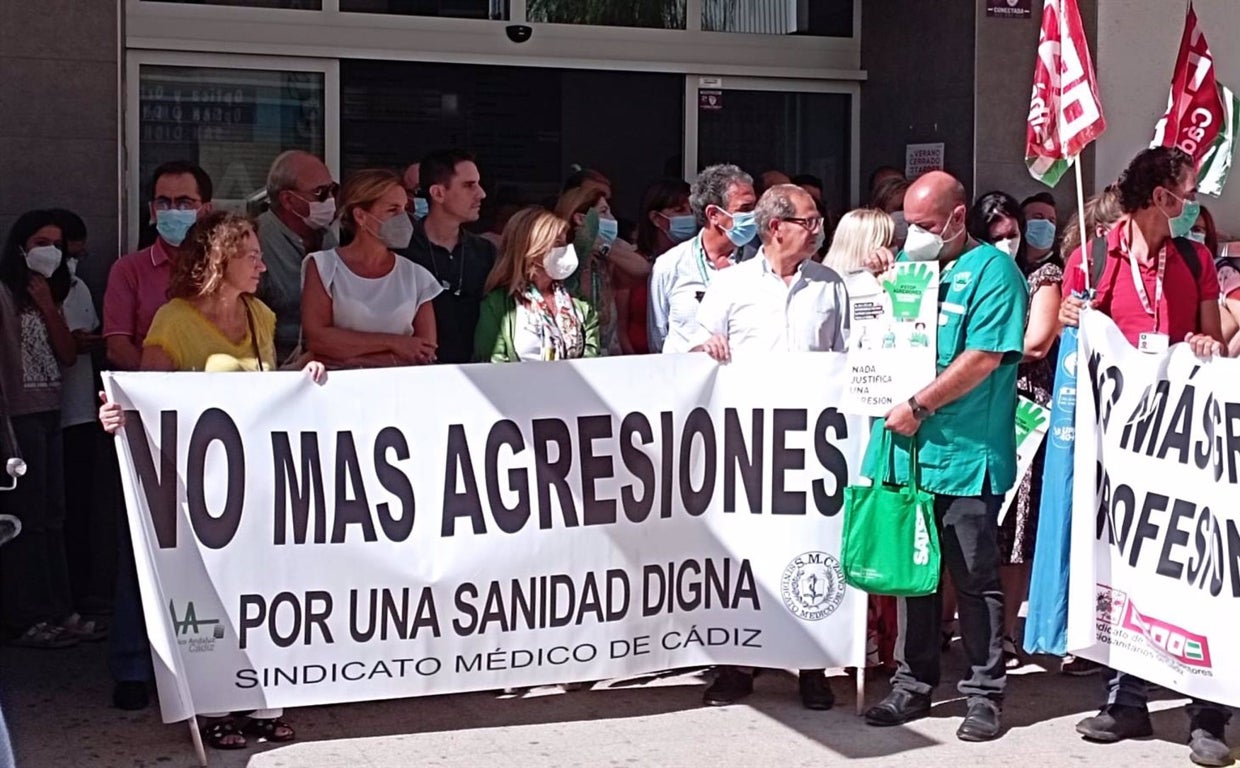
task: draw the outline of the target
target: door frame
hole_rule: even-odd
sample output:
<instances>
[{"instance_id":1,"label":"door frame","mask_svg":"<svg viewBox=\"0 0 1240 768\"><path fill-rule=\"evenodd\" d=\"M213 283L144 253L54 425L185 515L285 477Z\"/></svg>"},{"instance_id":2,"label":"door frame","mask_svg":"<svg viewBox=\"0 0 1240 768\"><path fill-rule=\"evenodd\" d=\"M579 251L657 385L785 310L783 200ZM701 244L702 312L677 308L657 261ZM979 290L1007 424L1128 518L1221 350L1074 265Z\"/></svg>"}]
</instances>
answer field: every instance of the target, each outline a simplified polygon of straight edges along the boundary
<instances>
[{"instance_id":1,"label":"door frame","mask_svg":"<svg viewBox=\"0 0 1240 768\"><path fill-rule=\"evenodd\" d=\"M141 199L142 181L139 177L140 123L140 68L144 65L194 67L226 69L305 72L318 73L324 75L324 161L335 178L340 178L340 80L338 59L247 55L138 50L125 51L125 61L122 108L124 117L123 150L125 170L121 201L125 226L122 236L128 252L136 249L141 226L143 203Z\"/></svg>"},{"instance_id":2,"label":"door frame","mask_svg":"<svg viewBox=\"0 0 1240 768\"><path fill-rule=\"evenodd\" d=\"M860 80L836 80L758 77L699 74L685 76L684 121L684 143L683 150L685 179L691 182L697 177L699 162L699 95L701 90L722 90L833 94L843 94L849 96L850 126L850 153L848 190L850 206L855 207L859 204L860 188Z\"/></svg>"}]
</instances>

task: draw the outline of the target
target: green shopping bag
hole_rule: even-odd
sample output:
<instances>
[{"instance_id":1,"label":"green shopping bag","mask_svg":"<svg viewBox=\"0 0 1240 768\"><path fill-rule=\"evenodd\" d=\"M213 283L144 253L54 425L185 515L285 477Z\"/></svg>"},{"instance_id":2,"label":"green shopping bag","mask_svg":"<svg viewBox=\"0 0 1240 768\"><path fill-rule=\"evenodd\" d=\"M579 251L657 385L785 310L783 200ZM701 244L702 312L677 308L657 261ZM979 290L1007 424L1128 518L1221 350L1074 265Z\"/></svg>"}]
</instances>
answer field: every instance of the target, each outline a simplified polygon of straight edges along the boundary
<instances>
[{"instance_id":1,"label":"green shopping bag","mask_svg":"<svg viewBox=\"0 0 1240 768\"><path fill-rule=\"evenodd\" d=\"M912 438L910 454L909 486L902 486L875 481L872 486L850 486L845 489L845 508L842 555L845 582L870 594L909 597L931 595L938 589L940 577L940 543L934 513L934 495L920 489L916 438ZM883 430L884 447L894 465L894 442L889 432ZM887 479L894 476L893 467L886 474Z\"/></svg>"}]
</instances>

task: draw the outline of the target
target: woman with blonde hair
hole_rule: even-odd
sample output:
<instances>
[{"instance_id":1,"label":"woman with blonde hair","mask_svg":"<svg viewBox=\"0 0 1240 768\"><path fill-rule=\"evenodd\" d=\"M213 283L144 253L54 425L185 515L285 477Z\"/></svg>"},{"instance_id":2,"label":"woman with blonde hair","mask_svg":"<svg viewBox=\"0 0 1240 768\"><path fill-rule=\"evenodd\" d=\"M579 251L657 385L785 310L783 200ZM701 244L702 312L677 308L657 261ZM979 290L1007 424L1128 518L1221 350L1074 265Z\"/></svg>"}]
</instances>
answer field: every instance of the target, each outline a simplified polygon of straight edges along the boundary
<instances>
[{"instance_id":1,"label":"woman with blonde hair","mask_svg":"<svg viewBox=\"0 0 1240 768\"><path fill-rule=\"evenodd\" d=\"M501 362L572 359L599 356L599 329L597 316L591 303L571 296L565 282L578 268L576 248L568 242L568 223L540 206L522 209L510 219L503 232L498 259L488 278L475 338L475 360L479 362Z\"/></svg>"},{"instance_id":2,"label":"woman with blonde hair","mask_svg":"<svg viewBox=\"0 0 1240 768\"><path fill-rule=\"evenodd\" d=\"M434 362L438 338L432 300L444 289L427 269L394 253L408 246L414 227L405 210L408 198L399 176L388 170L362 170L349 177L342 188L339 204L342 235L347 244L338 248L309 254L302 265L302 341L310 353L330 366L345 368L400 366Z\"/></svg>"},{"instance_id":3,"label":"woman with blonde hair","mask_svg":"<svg viewBox=\"0 0 1240 768\"><path fill-rule=\"evenodd\" d=\"M169 289L170 301L156 312L145 340L139 370L172 372L205 371L270 371L275 369L275 313L254 296L265 268L254 222L236 213L220 211L209 214L191 226L182 246L182 254L174 263ZM216 749L238 749L246 747L248 737L265 739L270 742L286 742L295 738L295 731L282 717L282 710L275 709L223 715L204 715L202 729L207 742ZM99 413L103 429L113 435L124 426L124 414L120 406L105 399ZM321 381L325 369L321 363L311 362L304 368L313 380Z\"/></svg>"},{"instance_id":4,"label":"woman with blonde hair","mask_svg":"<svg viewBox=\"0 0 1240 768\"><path fill-rule=\"evenodd\" d=\"M847 279L849 275L867 270L866 259L877 250L891 248L895 231L895 223L890 215L879 209L856 209L845 214L839 221L823 263Z\"/></svg>"}]
</instances>

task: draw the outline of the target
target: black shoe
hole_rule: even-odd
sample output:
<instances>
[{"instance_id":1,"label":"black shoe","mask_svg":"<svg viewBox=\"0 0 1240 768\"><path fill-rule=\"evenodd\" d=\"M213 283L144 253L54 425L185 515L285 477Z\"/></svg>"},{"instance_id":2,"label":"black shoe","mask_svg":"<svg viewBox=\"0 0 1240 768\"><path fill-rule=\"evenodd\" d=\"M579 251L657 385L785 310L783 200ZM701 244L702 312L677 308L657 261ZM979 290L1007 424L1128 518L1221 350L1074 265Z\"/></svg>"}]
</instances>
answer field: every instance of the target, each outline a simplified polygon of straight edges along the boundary
<instances>
[{"instance_id":1,"label":"black shoe","mask_svg":"<svg viewBox=\"0 0 1240 768\"><path fill-rule=\"evenodd\" d=\"M813 710L829 710L834 706L835 698L829 682L821 670L801 670L799 674L799 690L802 703L805 708Z\"/></svg>"},{"instance_id":2,"label":"black shoe","mask_svg":"<svg viewBox=\"0 0 1240 768\"><path fill-rule=\"evenodd\" d=\"M1147 708L1142 707L1119 705L1108 705L1102 709L1098 715L1084 719L1076 724L1076 731L1089 740L1106 743L1112 743L1132 738L1149 737L1154 733Z\"/></svg>"},{"instance_id":3,"label":"black shoe","mask_svg":"<svg viewBox=\"0 0 1240 768\"><path fill-rule=\"evenodd\" d=\"M1061 666L1061 673L1068 676L1079 677L1090 676L1098 673L1104 668L1101 664L1081 657L1071 656L1066 656Z\"/></svg>"},{"instance_id":4,"label":"black shoe","mask_svg":"<svg viewBox=\"0 0 1240 768\"><path fill-rule=\"evenodd\" d=\"M1229 748L1223 738L1227 719L1221 712L1213 711L1199 712L1191 721L1189 745L1191 751L1190 758L1194 764L1205 766L1227 766L1232 764Z\"/></svg>"},{"instance_id":5,"label":"black shoe","mask_svg":"<svg viewBox=\"0 0 1240 768\"><path fill-rule=\"evenodd\" d=\"M892 691L883 701L868 710L865 714L865 719L868 724L874 726L895 726L929 715L932 701L929 696L896 689Z\"/></svg>"},{"instance_id":6,"label":"black shoe","mask_svg":"<svg viewBox=\"0 0 1240 768\"><path fill-rule=\"evenodd\" d=\"M705 691L703 695L703 703L708 706L723 706L735 703L753 692L753 678L751 674L742 672L733 667L720 667L714 681Z\"/></svg>"},{"instance_id":7,"label":"black shoe","mask_svg":"<svg viewBox=\"0 0 1240 768\"><path fill-rule=\"evenodd\" d=\"M969 702L966 716L956 734L959 740L969 742L980 742L989 741L997 738L1000 732L1000 709L997 703L983 698L976 698Z\"/></svg>"},{"instance_id":8,"label":"black shoe","mask_svg":"<svg viewBox=\"0 0 1240 768\"><path fill-rule=\"evenodd\" d=\"M150 698L147 683L137 681L120 681L115 684L112 696L113 706L118 709L130 711L142 710L148 707L150 703Z\"/></svg>"}]
</instances>

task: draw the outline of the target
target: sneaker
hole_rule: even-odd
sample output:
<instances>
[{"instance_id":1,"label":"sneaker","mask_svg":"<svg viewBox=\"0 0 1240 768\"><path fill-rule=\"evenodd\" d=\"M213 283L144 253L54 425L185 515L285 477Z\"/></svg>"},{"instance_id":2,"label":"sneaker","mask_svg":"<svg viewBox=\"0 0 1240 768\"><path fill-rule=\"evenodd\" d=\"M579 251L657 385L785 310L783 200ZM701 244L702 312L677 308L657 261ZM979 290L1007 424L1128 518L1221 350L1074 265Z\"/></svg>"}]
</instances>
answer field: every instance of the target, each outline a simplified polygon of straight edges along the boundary
<instances>
[{"instance_id":1,"label":"sneaker","mask_svg":"<svg viewBox=\"0 0 1240 768\"><path fill-rule=\"evenodd\" d=\"M1226 716L1220 711L1203 711L1195 715L1191 720L1189 745L1191 750L1190 758L1193 763L1204 766L1227 766L1232 764L1229 748L1224 739Z\"/></svg>"},{"instance_id":2,"label":"sneaker","mask_svg":"<svg viewBox=\"0 0 1240 768\"><path fill-rule=\"evenodd\" d=\"M1148 711L1145 707L1118 705L1108 705L1102 709L1098 715L1087 718L1077 723L1076 731L1087 739L1103 743L1113 743L1132 738L1150 737L1153 733Z\"/></svg>"},{"instance_id":3,"label":"sneaker","mask_svg":"<svg viewBox=\"0 0 1240 768\"><path fill-rule=\"evenodd\" d=\"M1064 657L1060 671L1064 675L1076 677L1081 677L1093 675L1099 673L1103 667L1101 664L1085 658L1069 655Z\"/></svg>"},{"instance_id":4,"label":"sneaker","mask_svg":"<svg viewBox=\"0 0 1240 768\"><path fill-rule=\"evenodd\" d=\"M78 644L78 639L65 631L62 627L53 625L47 622L41 622L29 628L25 633L10 640L8 644L19 647L42 649L59 649L71 647Z\"/></svg>"}]
</instances>

